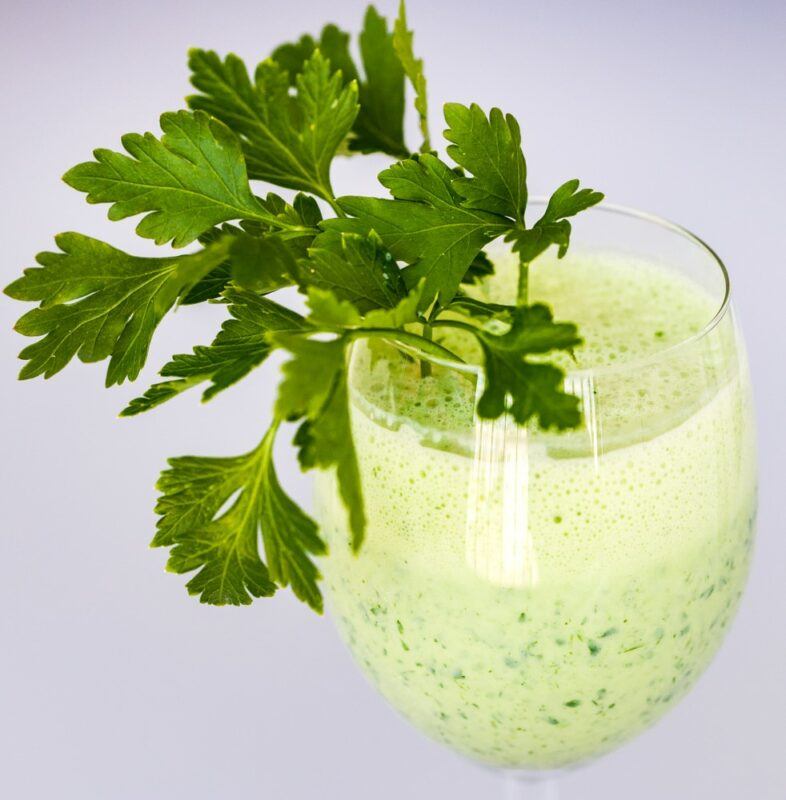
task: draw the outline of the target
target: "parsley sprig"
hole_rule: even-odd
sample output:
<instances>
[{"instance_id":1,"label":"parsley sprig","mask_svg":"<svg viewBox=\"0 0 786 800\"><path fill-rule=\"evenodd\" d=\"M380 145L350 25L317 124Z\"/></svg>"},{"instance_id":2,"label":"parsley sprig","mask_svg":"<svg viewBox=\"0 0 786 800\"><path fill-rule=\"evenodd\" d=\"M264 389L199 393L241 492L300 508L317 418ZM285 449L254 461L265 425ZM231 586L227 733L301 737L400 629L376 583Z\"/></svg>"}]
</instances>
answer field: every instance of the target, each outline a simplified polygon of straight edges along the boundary
<instances>
[{"instance_id":1,"label":"parsley sprig","mask_svg":"<svg viewBox=\"0 0 786 800\"><path fill-rule=\"evenodd\" d=\"M602 195L569 180L554 192L541 218L527 226L527 171L518 122L508 113L452 103L445 105L447 161L432 148L423 60L416 55L403 1L393 25L369 6L358 41L360 61L353 59L350 35L333 25L277 48L251 72L238 56L192 49L188 61L195 93L187 98L189 109L162 114L161 132L122 136L123 152L101 148L63 177L91 203L108 204L110 220L138 217L137 234L174 249L159 257L138 257L76 232L55 236L57 251L40 253L34 266L4 290L10 297L39 304L19 319L16 331L37 340L23 349L21 378L52 377L75 357L84 362L107 360L107 386L138 378L157 326L175 304L221 303L228 316L212 339L172 358L160 369L162 379L127 404L123 417L146 412L194 388L207 400L236 383L278 351L286 354L271 424L245 455L173 458L159 480L158 529L152 544L170 548L169 570L190 575L187 590L209 604L246 604L286 586L318 612L323 605L315 557L326 553L316 525L280 486L273 460L275 438L284 422L296 425L294 443L303 470L334 468L349 515L349 541L358 550L366 529L363 489L352 435L347 368L348 349L358 340L383 340L424 364L461 361L434 332L451 329L475 339L482 354L483 388L476 410L481 418L510 414L518 423L565 430L580 423L578 399L563 390L563 372L547 354L574 349L581 342L574 324L554 321L548 306L528 303L528 265L553 244L562 257L570 244L571 217L602 200ZM483 247L503 236L520 259L518 301L514 305L489 304L469 296L464 288L494 271ZM377 152L396 160L378 176L389 196L336 196L330 175L336 156ZM406 144L404 121L407 84L413 93L421 142L413 153ZM278 291L295 286L305 298L305 315L282 303ZM294 192L288 200L276 193L258 194L257 181Z\"/></svg>"}]
</instances>

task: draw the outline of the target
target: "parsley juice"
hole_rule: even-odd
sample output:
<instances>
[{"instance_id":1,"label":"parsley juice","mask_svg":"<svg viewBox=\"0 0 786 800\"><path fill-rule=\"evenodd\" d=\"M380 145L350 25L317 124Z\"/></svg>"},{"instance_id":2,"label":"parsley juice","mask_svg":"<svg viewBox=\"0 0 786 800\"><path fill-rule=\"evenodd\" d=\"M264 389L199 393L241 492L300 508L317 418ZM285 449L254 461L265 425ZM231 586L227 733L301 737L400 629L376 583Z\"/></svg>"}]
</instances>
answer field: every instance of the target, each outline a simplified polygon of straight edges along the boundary
<instances>
[{"instance_id":1,"label":"parsley juice","mask_svg":"<svg viewBox=\"0 0 786 800\"><path fill-rule=\"evenodd\" d=\"M345 545L347 524L330 475L320 477L317 511L332 552L322 563L331 610L357 660L388 701L426 734L479 761L511 767L552 768L581 761L614 747L657 719L689 689L713 656L735 611L746 578L755 505L755 472L746 365L728 315L706 336L687 346L678 346L700 332L716 311L712 298L695 283L659 265L618 255L577 255L537 262L530 276L532 295L578 323L585 342L576 352L574 391L584 396L584 416L602 423L570 436L528 432L502 421L476 423L468 381L445 369L417 381L411 364L387 351L357 348L352 365L352 422L368 516L367 543L356 558ZM498 265L498 275L477 292L488 300L503 301L512 289L516 263ZM581 370L600 369L594 380L583 380Z\"/></svg>"},{"instance_id":2,"label":"parsley juice","mask_svg":"<svg viewBox=\"0 0 786 800\"><path fill-rule=\"evenodd\" d=\"M283 354L272 413L263 425L254 411L241 452L171 457L157 482L155 547L168 548L167 571L185 576L187 593L210 605L247 605L285 589L319 613L326 587L336 620L358 661L387 699L425 733L480 761L522 769L566 766L606 751L656 719L691 686L716 650L738 602L747 570L755 506L755 461L747 365L728 299L728 275L712 250L670 222L603 204L603 193L569 177L544 199L530 197L521 126L510 112L451 102L441 104L445 142L430 136L426 77L402 0L394 20L368 6L357 39L331 23L260 54L256 67L229 53L191 49L189 108L163 112L156 132L131 132L66 171L62 179L115 221L135 218L137 235L166 249L142 256L79 232L60 233L3 292L32 306L17 320L15 331L32 340L21 351L20 379L51 378L74 361L105 362L108 388L140 377L158 327L171 310L216 301L226 311L223 323L160 366L160 379L128 401L120 416L132 417L196 392L208 401ZM316 518L295 502L276 466L277 437L289 427L302 471L317 470ZM333 161L353 154L389 157L372 195L342 194L333 185ZM408 93L419 125L415 143L404 136Z\"/></svg>"}]
</instances>

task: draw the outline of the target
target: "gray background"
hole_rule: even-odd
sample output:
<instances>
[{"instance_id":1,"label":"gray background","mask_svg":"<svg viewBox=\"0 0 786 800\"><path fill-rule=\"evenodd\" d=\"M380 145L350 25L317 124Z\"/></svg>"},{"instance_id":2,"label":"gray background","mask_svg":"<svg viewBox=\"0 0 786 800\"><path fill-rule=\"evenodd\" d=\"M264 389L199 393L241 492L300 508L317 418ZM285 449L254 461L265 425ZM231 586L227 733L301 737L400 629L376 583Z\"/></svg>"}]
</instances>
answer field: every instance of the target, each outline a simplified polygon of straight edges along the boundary
<instances>
[{"instance_id":1,"label":"gray background","mask_svg":"<svg viewBox=\"0 0 786 800\"><path fill-rule=\"evenodd\" d=\"M181 578L164 574L165 553L146 549L153 527L153 482L166 456L187 453L236 454L254 443L269 414L271 370L263 371L203 408L193 394L140 419L119 421L115 415L135 388L102 389L103 367L74 365L49 383L14 381L21 340L8 331L22 306L0 300L0 383L0 478L3 514L0 560L0 798L122 799L494 797L494 777L423 738L387 708L362 678L331 626L284 595L242 610L204 608L186 596ZM500 105L522 119L533 192L543 192L575 174L613 200L670 216L707 238L728 263L750 349L759 417L762 471L759 540L749 588L728 641L696 689L663 722L628 746L565 780L564 798L784 798L786 581L783 328L786 110L786 11L780 2L453 2L410 2L418 51L426 56L436 130L439 105L448 99ZM3 2L0 19L2 206L2 284L8 283L59 230L78 230L148 254L151 244L134 242L132 222L112 224L57 178L97 146L116 147L123 132L155 129L159 112L179 107L188 87L184 51L193 44L236 51L254 62L280 42L330 19L357 29L363 2L313 0L190 2ZM210 338L221 315L213 308L181 310L161 326L141 388L168 355ZM339 192L369 190L383 159L339 163L335 176ZM300 498L308 498L308 486L285 451L283 477Z\"/></svg>"}]
</instances>

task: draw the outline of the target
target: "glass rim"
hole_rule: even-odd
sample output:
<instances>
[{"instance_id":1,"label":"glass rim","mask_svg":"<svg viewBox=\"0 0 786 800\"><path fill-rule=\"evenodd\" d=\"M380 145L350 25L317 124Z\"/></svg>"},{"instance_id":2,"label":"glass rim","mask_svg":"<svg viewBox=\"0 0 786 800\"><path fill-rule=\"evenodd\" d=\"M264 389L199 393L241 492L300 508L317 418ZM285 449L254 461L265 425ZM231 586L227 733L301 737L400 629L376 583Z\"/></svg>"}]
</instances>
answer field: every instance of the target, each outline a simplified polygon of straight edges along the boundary
<instances>
[{"instance_id":1,"label":"glass rim","mask_svg":"<svg viewBox=\"0 0 786 800\"><path fill-rule=\"evenodd\" d=\"M638 369L674 355L674 353L701 340L715 329L725 316L730 306L731 292L730 278L725 264L713 248L700 237L681 225L658 215L618 204L604 202L585 210L582 214L603 213L613 214L649 223L679 236L700 248L711 260L719 271L723 281L723 297L716 311L700 330L660 350L628 361L624 361L584 368L565 369L565 381L586 379L591 376ZM482 366L430 355L429 360L435 364L456 371L477 376L482 375ZM546 205L549 199L544 196L534 196L529 199L529 203L537 205Z\"/></svg>"}]
</instances>

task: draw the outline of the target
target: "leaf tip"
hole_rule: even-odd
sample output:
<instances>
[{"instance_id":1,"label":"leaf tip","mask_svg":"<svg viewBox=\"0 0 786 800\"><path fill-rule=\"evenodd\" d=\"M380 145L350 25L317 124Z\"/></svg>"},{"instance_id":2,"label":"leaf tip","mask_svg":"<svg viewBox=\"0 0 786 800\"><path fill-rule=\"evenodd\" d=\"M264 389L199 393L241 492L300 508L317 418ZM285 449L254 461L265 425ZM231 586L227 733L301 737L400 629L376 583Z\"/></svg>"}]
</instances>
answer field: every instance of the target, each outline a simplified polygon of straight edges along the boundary
<instances>
[{"instance_id":1,"label":"leaf tip","mask_svg":"<svg viewBox=\"0 0 786 800\"><path fill-rule=\"evenodd\" d=\"M23 294L21 291L21 286L24 280L24 276L20 276L3 288L1 292L10 298L17 300L24 300ZM17 323L15 323L12 329L17 330Z\"/></svg>"}]
</instances>

